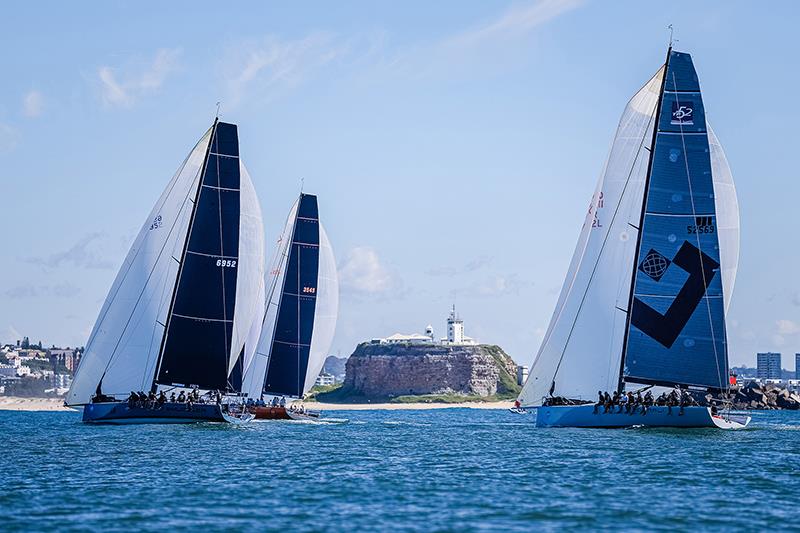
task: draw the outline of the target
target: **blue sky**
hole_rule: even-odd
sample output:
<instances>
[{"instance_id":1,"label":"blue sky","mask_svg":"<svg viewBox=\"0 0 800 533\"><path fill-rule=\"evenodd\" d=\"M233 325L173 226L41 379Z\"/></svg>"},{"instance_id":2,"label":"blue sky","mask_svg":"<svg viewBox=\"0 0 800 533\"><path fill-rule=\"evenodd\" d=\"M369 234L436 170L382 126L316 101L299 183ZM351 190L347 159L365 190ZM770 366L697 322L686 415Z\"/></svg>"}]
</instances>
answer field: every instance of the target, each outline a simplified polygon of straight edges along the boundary
<instances>
[{"instance_id":1,"label":"blue sky","mask_svg":"<svg viewBox=\"0 0 800 533\"><path fill-rule=\"evenodd\" d=\"M359 340L420 330L430 322L441 335L449 306L456 302L470 336L503 346L518 362L531 362L548 322L590 198L625 102L663 62L670 23L676 25L676 48L693 53L710 119L727 153L738 188L742 222L740 270L728 323L732 363L754 363L756 350L782 351L787 369L800 349L800 300L797 204L800 193L796 157L800 111L792 102L800 81L796 32L800 10L796 2L671 2L549 0L526 2L241 2L233 9L209 2L18 3L4 9L3 83L0 87L0 194L4 210L0 272L0 341L10 341L23 334L50 344L83 344L126 250L168 179L213 119L216 102L222 100L222 119L239 124L242 154L262 201L268 243L274 240L304 178L306 191L319 194L321 214L334 246L342 278L340 318L332 353L349 354Z\"/></svg>"}]
</instances>

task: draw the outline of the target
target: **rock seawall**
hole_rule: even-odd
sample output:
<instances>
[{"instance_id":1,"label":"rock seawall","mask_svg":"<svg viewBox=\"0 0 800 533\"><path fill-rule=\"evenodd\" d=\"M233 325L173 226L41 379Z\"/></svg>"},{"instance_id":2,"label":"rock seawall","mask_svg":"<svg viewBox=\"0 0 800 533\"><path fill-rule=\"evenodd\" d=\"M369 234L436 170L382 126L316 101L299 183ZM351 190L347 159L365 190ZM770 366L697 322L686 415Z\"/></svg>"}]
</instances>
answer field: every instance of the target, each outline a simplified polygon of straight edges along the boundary
<instances>
[{"instance_id":1,"label":"rock seawall","mask_svg":"<svg viewBox=\"0 0 800 533\"><path fill-rule=\"evenodd\" d=\"M510 395L518 393L519 389L516 383L516 364L500 347L492 345L460 345L414 344L409 343L393 344L361 343L347 361L344 387L352 394L372 398L387 398L410 395L449 394L486 397L498 395Z\"/></svg>"}]
</instances>

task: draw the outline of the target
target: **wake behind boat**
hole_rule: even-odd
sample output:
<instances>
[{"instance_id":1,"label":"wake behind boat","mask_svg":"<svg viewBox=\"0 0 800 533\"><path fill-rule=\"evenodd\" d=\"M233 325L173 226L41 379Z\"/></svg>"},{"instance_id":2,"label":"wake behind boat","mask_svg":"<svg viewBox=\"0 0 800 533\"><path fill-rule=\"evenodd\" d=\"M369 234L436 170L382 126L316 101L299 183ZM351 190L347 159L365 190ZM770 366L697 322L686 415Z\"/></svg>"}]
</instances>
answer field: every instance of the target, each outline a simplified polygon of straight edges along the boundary
<instances>
[{"instance_id":1,"label":"wake behind boat","mask_svg":"<svg viewBox=\"0 0 800 533\"><path fill-rule=\"evenodd\" d=\"M243 371L252 358L260 332L264 289L264 246L261 214L253 184L239 157L237 125L215 121L173 177L138 234L112 286L96 322L65 403L70 406L84 406L83 421L95 423L127 423L245 422L251 419L240 396Z\"/></svg>"},{"instance_id":2,"label":"wake behind boat","mask_svg":"<svg viewBox=\"0 0 800 533\"><path fill-rule=\"evenodd\" d=\"M570 267L548 329L518 401L523 408L536 408L539 427L621 427L632 426L741 428L751 419L732 415L726 410L716 414L713 408L685 405L689 393L710 395L723 407L730 404L729 377L725 315L737 270L739 233L738 205L731 174L721 147L707 123L697 75L690 54L673 51L670 45L665 64L630 101L619 124L606 167L591 202ZM680 390L681 407L658 405L631 395L653 386ZM614 410L596 409L594 398L606 398L614 391ZM629 411L619 412L623 402Z\"/></svg>"}]
</instances>

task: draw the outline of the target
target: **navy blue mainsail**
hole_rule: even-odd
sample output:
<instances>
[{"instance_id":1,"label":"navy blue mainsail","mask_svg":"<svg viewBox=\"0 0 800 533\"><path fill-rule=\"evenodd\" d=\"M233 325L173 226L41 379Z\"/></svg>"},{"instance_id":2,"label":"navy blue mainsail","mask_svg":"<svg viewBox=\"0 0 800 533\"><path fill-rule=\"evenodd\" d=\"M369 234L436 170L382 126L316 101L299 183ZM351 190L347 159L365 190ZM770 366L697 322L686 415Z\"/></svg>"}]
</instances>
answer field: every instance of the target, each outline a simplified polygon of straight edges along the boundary
<instances>
[{"instance_id":1,"label":"navy blue mainsail","mask_svg":"<svg viewBox=\"0 0 800 533\"><path fill-rule=\"evenodd\" d=\"M240 209L240 173L237 126L217 121L214 127L207 157L202 172L177 281L176 289L167 321L159 368L155 383L169 385L196 386L203 389L227 390L232 388L228 380L228 371L236 294Z\"/></svg>"},{"instance_id":2,"label":"navy blue mainsail","mask_svg":"<svg viewBox=\"0 0 800 533\"><path fill-rule=\"evenodd\" d=\"M289 248L285 274L264 384L264 393L294 397L302 397L308 365L314 322L318 283L320 235L317 196L301 194Z\"/></svg>"},{"instance_id":3,"label":"navy blue mainsail","mask_svg":"<svg viewBox=\"0 0 800 533\"><path fill-rule=\"evenodd\" d=\"M727 383L727 349L714 191L705 114L698 80L690 54L670 51L662 91L645 198L634 276L623 363L623 377L626 382L665 385L691 385L716 389L724 388Z\"/></svg>"}]
</instances>

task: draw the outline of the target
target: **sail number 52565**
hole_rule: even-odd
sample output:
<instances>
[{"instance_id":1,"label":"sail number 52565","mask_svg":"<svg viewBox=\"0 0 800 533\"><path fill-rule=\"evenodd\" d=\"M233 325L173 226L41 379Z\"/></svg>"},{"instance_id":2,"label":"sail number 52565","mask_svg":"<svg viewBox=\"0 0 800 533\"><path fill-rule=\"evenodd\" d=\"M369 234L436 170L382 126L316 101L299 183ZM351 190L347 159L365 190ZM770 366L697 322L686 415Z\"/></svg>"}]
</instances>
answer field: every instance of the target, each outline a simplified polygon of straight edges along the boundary
<instances>
[{"instance_id":1,"label":"sail number 52565","mask_svg":"<svg viewBox=\"0 0 800 533\"><path fill-rule=\"evenodd\" d=\"M221 267L226 267L235 268L236 266L237 261L235 260L230 260L218 259L216 262L216 266Z\"/></svg>"}]
</instances>

